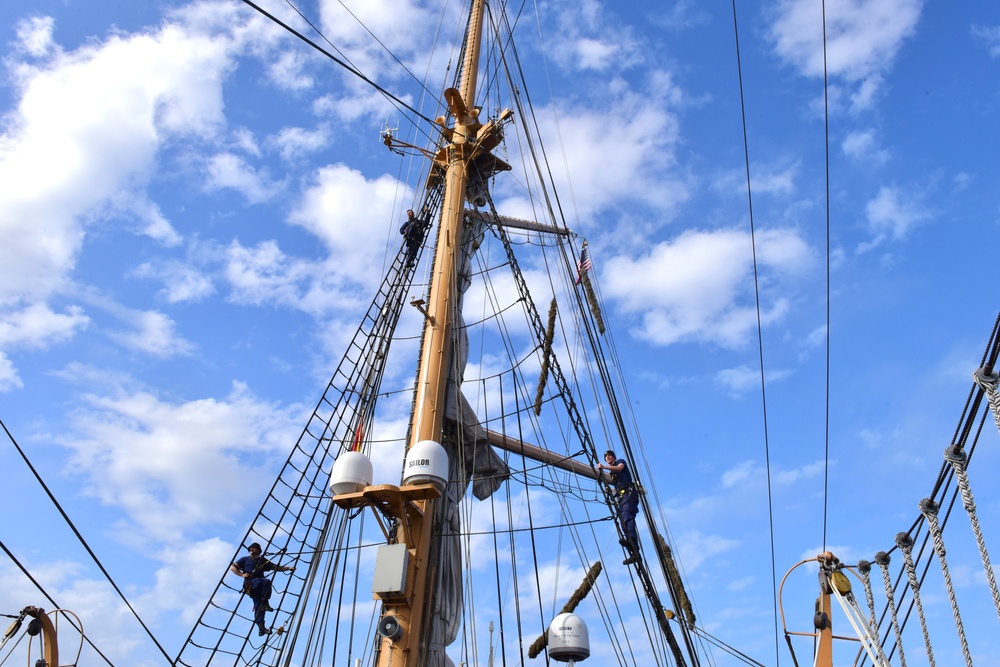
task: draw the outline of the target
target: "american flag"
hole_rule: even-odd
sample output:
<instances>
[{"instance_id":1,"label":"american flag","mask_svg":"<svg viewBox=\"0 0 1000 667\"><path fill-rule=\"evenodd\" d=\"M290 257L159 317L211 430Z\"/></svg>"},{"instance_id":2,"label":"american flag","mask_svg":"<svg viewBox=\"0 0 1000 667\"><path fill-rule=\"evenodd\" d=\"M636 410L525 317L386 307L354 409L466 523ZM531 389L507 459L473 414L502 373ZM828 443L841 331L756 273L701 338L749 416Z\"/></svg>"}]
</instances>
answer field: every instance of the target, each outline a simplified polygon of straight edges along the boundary
<instances>
[{"instance_id":1,"label":"american flag","mask_svg":"<svg viewBox=\"0 0 1000 667\"><path fill-rule=\"evenodd\" d=\"M590 271L592 266L588 243L585 242L582 249L577 268L578 270L578 275L576 280L576 284L580 284L583 274Z\"/></svg>"}]
</instances>

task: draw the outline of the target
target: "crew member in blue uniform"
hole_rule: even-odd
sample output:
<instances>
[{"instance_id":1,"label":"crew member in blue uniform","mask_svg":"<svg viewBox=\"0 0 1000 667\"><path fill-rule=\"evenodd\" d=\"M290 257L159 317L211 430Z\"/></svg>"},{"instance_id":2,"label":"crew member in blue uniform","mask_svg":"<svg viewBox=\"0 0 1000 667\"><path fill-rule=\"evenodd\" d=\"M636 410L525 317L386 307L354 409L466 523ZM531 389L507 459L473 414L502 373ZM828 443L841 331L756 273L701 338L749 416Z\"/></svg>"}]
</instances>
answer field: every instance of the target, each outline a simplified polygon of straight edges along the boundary
<instances>
[{"instance_id":1,"label":"crew member in blue uniform","mask_svg":"<svg viewBox=\"0 0 1000 667\"><path fill-rule=\"evenodd\" d=\"M281 572L294 571L295 567L277 565L263 557L261 546L255 542L249 546L249 555L238 559L232 563L230 571L244 579L244 592L253 600L254 610L254 621L259 630L258 635L262 636L271 634L271 629L266 627L264 616L266 611L273 611L268 602L271 596L272 588L272 581L264 574L271 570Z\"/></svg>"},{"instance_id":2,"label":"crew member in blue uniform","mask_svg":"<svg viewBox=\"0 0 1000 667\"><path fill-rule=\"evenodd\" d=\"M400 234L404 237L404 241L406 245L406 255L405 260L407 268L411 267L415 260L418 251L423 240L424 232L428 224L426 211L422 211L422 217L416 218L414 211L411 209L407 211L407 219L400 228Z\"/></svg>"},{"instance_id":3,"label":"crew member in blue uniform","mask_svg":"<svg viewBox=\"0 0 1000 667\"><path fill-rule=\"evenodd\" d=\"M612 484L615 490L614 497L617 504L617 511L622 531L626 537L620 539L621 544L630 551L630 556L623 561L624 566L640 562L640 550L636 522L636 518L638 511L638 493L633 481L632 476L624 459L617 459L614 450L607 450L604 455L605 463L599 463L597 468L609 471Z\"/></svg>"}]
</instances>

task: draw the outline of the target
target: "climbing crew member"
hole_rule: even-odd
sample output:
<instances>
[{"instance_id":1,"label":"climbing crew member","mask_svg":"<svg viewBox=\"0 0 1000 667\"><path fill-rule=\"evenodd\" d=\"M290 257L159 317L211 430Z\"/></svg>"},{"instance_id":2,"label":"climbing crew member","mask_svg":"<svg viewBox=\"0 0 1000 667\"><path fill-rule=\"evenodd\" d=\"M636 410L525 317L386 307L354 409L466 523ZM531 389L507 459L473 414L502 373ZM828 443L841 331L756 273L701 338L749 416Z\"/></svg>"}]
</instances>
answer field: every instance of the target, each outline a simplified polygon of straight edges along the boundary
<instances>
[{"instance_id":1,"label":"climbing crew member","mask_svg":"<svg viewBox=\"0 0 1000 667\"><path fill-rule=\"evenodd\" d=\"M617 511L621 529L625 536L619 541L629 552L629 557L623 561L624 566L640 562L640 550L636 522L636 518L638 511L638 492L633 482L631 474L624 459L617 459L614 450L607 450L604 454L605 463L598 463L598 469L604 469L609 471L611 480L615 490L614 497L617 504Z\"/></svg>"},{"instance_id":2,"label":"climbing crew member","mask_svg":"<svg viewBox=\"0 0 1000 667\"><path fill-rule=\"evenodd\" d=\"M280 572L295 571L295 567L277 565L263 557L261 547L258 543L254 542L248 548L250 555L238 559L231 564L230 571L244 579L243 591L253 600L254 622L259 628L258 636L271 635L271 629L265 626L264 614L268 611L273 611L268 602L271 596L272 588L271 580L265 576L266 572L271 570Z\"/></svg>"},{"instance_id":3,"label":"climbing crew member","mask_svg":"<svg viewBox=\"0 0 1000 667\"><path fill-rule=\"evenodd\" d=\"M413 264L421 244L424 230L427 224L426 215L422 215L421 219L416 218L413 209L407 210L407 219L400 228L400 234L403 235L406 246L406 267L410 268Z\"/></svg>"}]
</instances>

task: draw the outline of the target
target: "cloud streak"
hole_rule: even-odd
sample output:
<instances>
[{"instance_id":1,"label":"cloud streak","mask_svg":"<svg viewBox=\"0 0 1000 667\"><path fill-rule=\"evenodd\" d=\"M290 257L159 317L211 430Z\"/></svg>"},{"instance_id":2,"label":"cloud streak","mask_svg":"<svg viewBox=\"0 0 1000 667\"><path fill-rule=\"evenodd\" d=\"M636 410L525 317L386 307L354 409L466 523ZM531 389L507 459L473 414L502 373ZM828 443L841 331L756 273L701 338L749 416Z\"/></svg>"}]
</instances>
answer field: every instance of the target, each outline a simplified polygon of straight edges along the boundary
<instances>
[{"instance_id":1,"label":"cloud streak","mask_svg":"<svg viewBox=\"0 0 1000 667\"><path fill-rule=\"evenodd\" d=\"M657 243L638 257L620 256L610 259L601 277L607 292L624 312L637 315L641 322L633 331L638 337L657 345L669 345L684 341L705 342L731 348L743 346L756 326L756 311L753 305L753 293L746 287L752 284L751 240L749 234L731 229L715 231L686 231L673 240ZM782 277L798 274L811 264L811 252L797 231L788 229L761 231L757 236L757 258L763 284L768 285ZM789 303L785 296L772 297L766 289L763 294L762 322L766 325L780 320L788 311ZM645 278L639 282L632 279L638 274Z\"/></svg>"}]
</instances>

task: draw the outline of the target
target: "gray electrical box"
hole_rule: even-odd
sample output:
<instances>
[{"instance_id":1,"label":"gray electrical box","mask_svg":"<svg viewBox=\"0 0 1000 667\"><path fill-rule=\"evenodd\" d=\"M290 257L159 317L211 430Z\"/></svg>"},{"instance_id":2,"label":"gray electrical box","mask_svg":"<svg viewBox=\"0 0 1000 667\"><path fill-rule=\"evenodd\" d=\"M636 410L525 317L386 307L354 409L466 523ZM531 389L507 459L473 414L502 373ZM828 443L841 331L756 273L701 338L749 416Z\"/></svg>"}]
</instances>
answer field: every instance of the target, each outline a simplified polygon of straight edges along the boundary
<instances>
[{"instance_id":1,"label":"gray electrical box","mask_svg":"<svg viewBox=\"0 0 1000 667\"><path fill-rule=\"evenodd\" d=\"M386 544L378 547L373 580L372 591L375 596L380 598L404 595L406 586L406 574L409 558L409 552L405 544Z\"/></svg>"}]
</instances>

